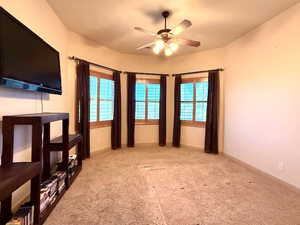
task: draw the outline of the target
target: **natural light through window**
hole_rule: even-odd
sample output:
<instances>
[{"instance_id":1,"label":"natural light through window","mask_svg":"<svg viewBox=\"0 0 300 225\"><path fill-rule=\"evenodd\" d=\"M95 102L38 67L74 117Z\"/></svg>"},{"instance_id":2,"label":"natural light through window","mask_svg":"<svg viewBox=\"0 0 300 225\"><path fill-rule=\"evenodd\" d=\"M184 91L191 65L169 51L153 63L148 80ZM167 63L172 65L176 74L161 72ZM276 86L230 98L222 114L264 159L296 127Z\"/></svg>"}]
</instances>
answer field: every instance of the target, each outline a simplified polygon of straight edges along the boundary
<instances>
[{"instance_id":1,"label":"natural light through window","mask_svg":"<svg viewBox=\"0 0 300 225\"><path fill-rule=\"evenodd\" d=\"M203 123L206 121L207 97L208 89L208 81L204 79L183 79L183 83L181 85L181 102L180 115L180 119L188 124L195 125Z\"/></svg>"},{"instance_id":2,"label":"natural light through window","mask_svg":"<svg viewBox=\"0 0 300 225\"><path fill-rule=\"evenodd\" d=\"M148 80L144 79L146 80L137 80L136 85L136 110L135 119L138 121L149 122L154 121L159 119L159 109L160 91L160 87L159 80L155 81L156 80Z\"/></svg>"},{"instance_id":3,"label":"natural light through window","mask_svg":"<svg viewBox=\"0 0 300 225\"><path fill-rule=\"evenodd\" d=\"M102 76L98 74L94 76L90 76L90 122L92 123L96 123L100 125L101 125L101 122L105 122L110 121L113 119L114 99L114 82L109 75L104 75Z\"/></svg>"}]
</instances>

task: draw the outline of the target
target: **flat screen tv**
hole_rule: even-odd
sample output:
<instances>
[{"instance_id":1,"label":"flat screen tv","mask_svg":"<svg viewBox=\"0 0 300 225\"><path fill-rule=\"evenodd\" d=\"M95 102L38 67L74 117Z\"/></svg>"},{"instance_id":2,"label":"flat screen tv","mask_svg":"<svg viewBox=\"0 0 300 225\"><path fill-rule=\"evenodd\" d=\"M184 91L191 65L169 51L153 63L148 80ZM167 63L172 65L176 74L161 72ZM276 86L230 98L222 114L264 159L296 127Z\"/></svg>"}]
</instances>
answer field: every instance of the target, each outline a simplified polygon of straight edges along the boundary
<instances>
[{"instance_id":1,"label":"flat screen tv","mask_svg":"<svg viewBox=\"0 0 300 225\"><path fill-rule=\"evenodd\" d=\"M0 6L0 84L10 87L26 89L27 90L45 92L55 94L62 94L60 65L59 52L49 45L38 36L11 15Z\"/></svg>"}]
</instances>

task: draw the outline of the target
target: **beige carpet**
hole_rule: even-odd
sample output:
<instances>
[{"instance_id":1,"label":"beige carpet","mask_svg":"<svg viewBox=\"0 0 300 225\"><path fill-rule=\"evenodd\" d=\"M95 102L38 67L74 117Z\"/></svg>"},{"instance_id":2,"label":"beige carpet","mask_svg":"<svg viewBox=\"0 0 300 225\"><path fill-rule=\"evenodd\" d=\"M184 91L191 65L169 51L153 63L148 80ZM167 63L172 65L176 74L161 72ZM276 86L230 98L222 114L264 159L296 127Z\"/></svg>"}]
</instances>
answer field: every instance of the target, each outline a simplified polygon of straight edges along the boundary
<instances>
[{"instance_id":1,"label":"beige carpet","mask_svg":"<svg viewBox=\"0 0 300 225\"><path fill-rule=\"evenodd\" d=\"M177 149L169 148L152 147L144 148L124 149L120 151L108 151L100 154L94 155L92 159L85 161L83 170L73 185L65 195L48 219L45 225L300 225L300 195L287 189L286 187L237 164L222 156L208 155L194 149L183 148Z\"/></svg>"}]
</instances>

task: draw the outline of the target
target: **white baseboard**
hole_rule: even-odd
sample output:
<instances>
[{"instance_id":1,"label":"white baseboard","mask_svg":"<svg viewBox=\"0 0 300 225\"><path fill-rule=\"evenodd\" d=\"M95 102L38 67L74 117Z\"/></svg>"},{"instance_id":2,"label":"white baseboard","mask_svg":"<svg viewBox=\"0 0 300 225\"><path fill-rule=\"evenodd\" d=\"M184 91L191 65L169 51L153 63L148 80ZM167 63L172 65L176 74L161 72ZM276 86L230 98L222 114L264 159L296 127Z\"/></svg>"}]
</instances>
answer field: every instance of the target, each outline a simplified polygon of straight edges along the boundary
<instances>
[{"instance_id":1,"label":"white baseboard","mask_svg":"<svg viewBox=\"0 0 300 225\"><path fill-rule=\"evenodd\" d=\"M298 194L300 194L300 190L299 188L276 177L261 170L247 163L228 154L223 152L224 153L221 153L223 156L231 160L248 169L249 169L258 174L264 176L269 179L271 179L276 182L284 186L288 189Z\"/></svg>"},{"instance_id":2,"label":"white baseboard","mask_svg":"<svg viewBox=\"0 0 300 225\"><path fill-rule=\"evenodd\" d=\"M193 145L185 144L181 144L181 147L186 147L190 148L197 149L204 152L204 146ZM223 152L223 150L219 148L219 154L222 154Z\"/></svg>"}]
</instances>

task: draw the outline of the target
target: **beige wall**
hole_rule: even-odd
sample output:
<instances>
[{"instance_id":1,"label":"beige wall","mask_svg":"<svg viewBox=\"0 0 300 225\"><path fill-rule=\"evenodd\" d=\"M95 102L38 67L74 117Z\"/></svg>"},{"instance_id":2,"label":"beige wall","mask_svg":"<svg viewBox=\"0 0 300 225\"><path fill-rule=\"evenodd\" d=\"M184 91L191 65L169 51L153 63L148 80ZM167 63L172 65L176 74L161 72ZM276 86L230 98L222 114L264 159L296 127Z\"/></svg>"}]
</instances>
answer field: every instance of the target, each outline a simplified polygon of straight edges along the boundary
<instances>
[{"instance_id":1,"label":"beige wall","mask_svg":"<svg viewBox=\"0 0 300 225\"><path fill-rule=\"evenodd\" d=\"M46 41L60 52L62 77L63 95L50 95L44 94L44 111L57 112L68 112L69 110L68 92L67 61L67 31L56 15L44 0L28 0L24 1L10 0L0 0L1 6L12 14ZM0 116L27 113L36 113L41 112L40 100L40 93L25 91L17 89L11 89L0 86L0 99L1 105L0 112ZM31 153L30 149L31 145L31 128L28 126L17 126L15 130L14 150L14 161L31 161ZM14 202L22 200L24 193L28 190L28 185L27 185L16 192L13 197ZM59 123L54 125L51 135L56 136L60 135L61 128ZM2 134L1 132L0 154L2 150Z\"/></svg>"},{"instance_id":2,"label":"beige wall","mask_svg":"<svg viewBox=\"0 0 300 225\"><path fill-rule=\"evenodd\" d=\"M163 73L183 71L189 71L194 69L213 68L220 65L220 63L215 63L219 51L211 51L199 54L190 55L191 61L185 59L187 57L175 57L170 60L163 57L122 54L95 43L67 30L54 13L45 1L40 1L34 0L26 1L26 10L23 10L25 2L23 4L16 1L5 1L1 0L1 5L49 43L61 53L61 57L63 78L63 97L54 95L45 95L44 110L49 111L66 111L70 112L70 130L74 131L75 100L75 62L67 59L68 56L74 55L81 58L101 64L124 71L137 71ZM39 94L18 90L13 90L1 87L2 96L1 100L11 106L1 110L2 115L25 113L39 112L40 109ZM92 151L96 151L110 147L110 127L91 129L91 147ZM158 126L144 126L138 125L136 128L136 143L158 143ZM172 138L173 120L173 93L174 79L170 77L167 81L167 115L169 123L167 125L167 142L171 142ZM183 128L183 144L203 147L203 136L204 130L201 129L195 133L194 128ZM122 144L126 144L127 137L126 104L127 92L126 75L121 75L122 97ZM27 144L20 144L19 151L20 156L16 153L16 158L24 159L29 157L29 151L23 148L29 149L28 143L31 135L25 138ZM56 126L53 135L56 136L60 134L60 127ZM19 101L28 106L21 108L17 107ZM18 146L19 138L17 134L16 146ZM36 17L42 22L37 23ZM195 63L198 59L202 64Z\"/></svg>"},{"instance_id":3,"label":"beige wall","mask_svg":"<svg viewBox=\"0 0 300 225\"><path fill-rule=\"evenodd\" d=\"M63 88L63 96L44 95L44 111L71 112L71 120L74 121L75 103L75 63L66 58L72 55L121 70L166 73L174 73L205 69L214 69L220 67L225 67L225 73L221 73L220 147L222 151L223 136L225 137L224 152L262 170L299 187L300 183L299 174L300 168L299 160L300 156L298 131L299 123L298 117L300 110L298 89L300 67L298 62L300 58L299 30L300 8L299 4L243 37L223 49L217 49L184 56L175 56L168 59L150 56L139 56L118 53L84 38L67 30L49 6L45 0L28 0L24 1L10 0L0 0L2 6L60 52ZM0 116L13 114L41 112L39 94L20 90L16 90L0 87L0 97L1 105ZM15 135L15 161L30 161L30 150L31 128L24 126L18 126ZM195 146L203 148L205 130L200 128L182 127L182 144ZM110 128L99 128L91 131L91 148L95 151L110 147ZM158 143L158 126L136 126L136 143ZM174 78L168 78L167 103L167 115L169 123L167 125L167 141L171 143L172 135ZM126 144L126 75L121 75L122 95L122 143ZM23 188L16 193L16 199L20 200L27 189ZM51 136L58 136L60 132L60 127L57 123ZM223 111L225 107L225 116L224 135L223 134ZM223 89L224 91L225 106L223 100ZM71 130L75 123L71 122Z\"/></svg>"},{"instance_id":4,"label":"beige wall","mask_svg":"<svg viewBox=\"0 0 300 225\"><path fill-rule=\"evenodd\" d=\"M30 0L26 2L26 10L22 10L25 3L21 4L17 1L2 1L5 8L19 19L26 25L61 52L63 79L63 88L64 93L63 97L52 95L45 96L45 111L70 111L70 127L72 131L74 130L75 98L75 62L67 59L68 56L74 55L81 58L124 71L141 71L145 72L170 73L220 67L222 58L220 49L191 55L187 56L175 57L167 59L163 57L149 56L141 56L118 53L67 30L54 13L45 1ZM3 96L10 96L14 101L7 100L7 104L12 105L1 112L4 115L9 115L11 111L16 114L21 113L38 112L40 109L39 94L16 90L7 89L2 87L3 92ZM110 147L110 127L91 129L91 147L92 151L96 151ZM138 125L136 128L136 143L158 143L158 126L144 126ZM203 147L204 137L204 129L183 127L182 138L182 143L188 145ZM173 95L174 79L170 77L167 81L167 117L169 122L167 124L167 142L171 142L172 138L173 120ZM122 97L122 144L126 144L127 131L126 128L126 104L127 92L126 75L121 75ZM23 151L26 144L20 145L20 160L29 156L29 151ZM15 106L18 101L26 102L28 106L21 109ZM59 126L52 135L59 135ZM36 18L42 23L36 23ZM26 137L26 143L31 138ZM17 136L17 144L20 137ZM5 101L4 98L0 101Z\"/></svg>"},{"instance_id":5,"label":"beige wall","mask_svg":"<svg viewBox=\"0 0 300 225\"><path fill-rule=\"evenodd\" d=\"M172 73L206 69L215 69L223 66L223 49L218 49L185 56L166 58L162 57L137 55L122 54L111 50L98 44L88 40L74 33L70 32L69 37L70 46L69 47L69 56L74 55L85 59L94 62L124 71L167 73ZM97 151L110 147L110 127L91 129L91 151ZM204 146L204 139L205 129L200 128L182 127L182 144L203 148ZM135 140L136 144L145 143L158 143L158 126L152 125L136 125ZM168 120L167 127L167 141L169 144L172 140L173 126L173 104L174 78L170 76L167 80L167 116ZM127 109L127 86L126 75L122 73L121 78L122 108L122 144L126 145L127 139L127 119L126 115ZM70 110L74 116L75 104L73 100L75 96L75 63L70 60L68 64L69 72L69 83L70 89L69 99L72 104ZM221 150L223 140L222 125L221 121L220 136ZM221 120L223 113L223 109L221 112ZM108 73L106 70L102 72ZM222 74L221 79L222 82Z\"/></svg>"},{"instance_id":6,"label":"beige wall","mask_svg":"<svg viewBox=\"0 0 300 225\"><path fill-rule=\"evenodd\" d=\"M226 48L225 79L225 153L237 158L261 170L300 188L300 153L299 149L300 143L299 129L300 125L299 117L300 113L300 75L300 41L300 4L298 4L241 38L235 41Z\"/></svg>"},{"instance_id":7,"label":"beige wall","mask_svg":"<svg viewBox=\"0 0 300 225\"><path fill-rule=\"evenodd\" d=\"M171 73L176 73L193 71L206 70L220 68L224 68L224 49L220 48L221 49L217 49L205 51L188 55L171 57L168 61L169 67ZM204 149L205 128L201 128L182 126L181 131L181 144L196 147L200 149ZM220 151L224 150L223 149L223 110L224 106L223 95L223 72L220 73L220 108L219 137L219 141ZM174 78L173 77L170 83L171 88L170 93L171 99L169 99L170 103L172 106L170 115L173 115ZM207 72L202 74L190 75L186 75L181 78L186 78L204 76L208 76ZM171 134L173 122L168 124L169 129Z\"/></svg>"},{"instance_id":8,"label":"beige wall","mask_svg":"<svg viewBox=\"0 0 300 225\"><path fill-rule=\"evenodd\" d=\"M68 52L70 56L74 55L80 58L110 67L123 71L167 73L168 68L165 59L151 56L142 56L123 54L113 51L94 42L88 40L74 33L69 32L69 50ZM111 127L106 127L102 128L91 129L91 151L93 152L108 148L111 146L110 135L111 131ZM140 125L136 126L135 139L136 143L158 143L158 126L150 125ZM127 139L127 96L127 83L126 76L123 72L121 75L122 115L122 144L126 145ZM75 105L74 99L75 97L75 61L68 61L69 83L70 89L69 96L69 100L71 104L70 109L72 116L71 120L74 121ZM91 69L110 74L111 72L94 67Z\"/></svg>"},{"instance_id":9,"label":"beige wall","mask_svg":"<svg viewBox=\"0 0 300 225\"><path fill-rule=\"evenodd\" d=\"M68 52L69 56L74 56L111 67L119 69L117 61L119 57L119 54L105 47L101 46L78 35L69 31L69 50ZM94 151L104 149L110 146L110 127L104 127L106 128L91 129L91 150ZM71 129L74 130L75 110L75 100L74 102L76 91L75 93L76 81L76 65L75 61L68 60L68 64L69 82L70 90L69 95L70 109L72 125ZM99 68L95 67L91 67L91 69L97 71L106 73L111 75L110 71L99 70Z\"/></svg>"}]
</instances>

